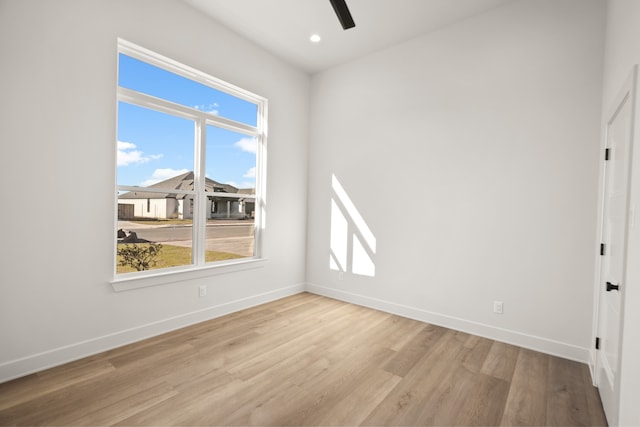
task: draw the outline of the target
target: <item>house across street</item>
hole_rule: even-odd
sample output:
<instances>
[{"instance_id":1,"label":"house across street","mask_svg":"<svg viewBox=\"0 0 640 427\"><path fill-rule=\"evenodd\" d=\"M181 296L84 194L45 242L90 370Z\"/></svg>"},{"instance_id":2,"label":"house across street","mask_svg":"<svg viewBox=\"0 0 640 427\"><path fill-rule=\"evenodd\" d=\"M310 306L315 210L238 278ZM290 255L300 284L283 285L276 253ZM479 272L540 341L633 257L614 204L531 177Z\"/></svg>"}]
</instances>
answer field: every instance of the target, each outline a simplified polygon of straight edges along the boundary
<instances>
[{"instance_id":1,"label":"house across street","mask_svg":"<svg viewBox=\"0 0 640 427\"><path fill-rule=\"evenodd\" d=\"M183 192L194 190L194 172L188 172L149 186L126 192L118 196L118 220L125 220L140 218L173 219L189 219L193 218L194 201L192 196ZM255 188L241 189L206 178L205 182L206 200L206 211L208 219L240 219L253 218L255 211Z\"/></svg>"}]
</instances>

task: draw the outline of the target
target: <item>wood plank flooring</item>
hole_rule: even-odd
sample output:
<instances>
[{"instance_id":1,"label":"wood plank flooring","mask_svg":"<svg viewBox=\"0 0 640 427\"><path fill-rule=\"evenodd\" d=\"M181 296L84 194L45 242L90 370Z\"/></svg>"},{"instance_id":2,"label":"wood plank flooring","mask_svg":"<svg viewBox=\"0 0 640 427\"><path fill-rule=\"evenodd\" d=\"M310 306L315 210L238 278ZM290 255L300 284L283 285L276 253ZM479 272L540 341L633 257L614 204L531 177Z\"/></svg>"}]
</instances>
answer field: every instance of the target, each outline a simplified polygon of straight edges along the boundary
<instances>
[{"instance_id":1,"label":"wood plank flooring","mask_svg":"<svg viewBox=\"0 0 640 427\"><path fill-rule=\"evenodd\" d=\"M0 425L185 426L222 425L327 426L454 425L459 426L536 425L574 426L607 425L597 392L592 385L586 365L311 294L303 293L136 343L0 385Z\"/></svg>"}]
</instances>

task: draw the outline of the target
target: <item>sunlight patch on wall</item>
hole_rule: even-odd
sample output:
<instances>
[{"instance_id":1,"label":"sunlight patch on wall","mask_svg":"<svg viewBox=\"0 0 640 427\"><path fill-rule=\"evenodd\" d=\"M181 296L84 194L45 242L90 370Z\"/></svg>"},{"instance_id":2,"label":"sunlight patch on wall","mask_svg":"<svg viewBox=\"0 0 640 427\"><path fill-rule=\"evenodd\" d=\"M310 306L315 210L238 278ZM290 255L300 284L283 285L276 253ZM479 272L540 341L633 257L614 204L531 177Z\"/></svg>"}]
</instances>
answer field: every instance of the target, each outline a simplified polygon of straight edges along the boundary
<instances>
[{"instance_id":1,"label":"sunlight patch on wall","mask_svg":"<svg viewBox=\"0 0 640 427\"><path fill-rule=\"evenodd\" d=\"M360 241L354 233L353 238L353 248L352 271L355 274L373 277L375 276L375 266L369 255Z\"/></svg>"},{"instance_id":2,"label":"sunlight patch on wall","mask_svg":"<svg viewBox=\"0 0 640 427\"><path fill-rule=\"evenodd\" d=\"M331 200L331 218L329 266L331 270L346 272L371 277L375 277L375 265L372 259L376 252L376 238L344 188L334 174L332 176L332 184L333 196Z\"/></svg>"},{"instance_id":3,"label":"sunlight patch on wall","mask_svg":"<svg viewBox=\"0 0 640 427\"><path fill-rule=\"evenodd\" d=\"M347 267L348 233L348 224L346 219L334 200L332 200L331 215L331 238L330 240L331 256L330 260L335 268L331 268L338 270L345 271Z\"/></svg>"},{"instance_id":4,"label":"sunlight patch on wall","mask_svg":"<svg viewBox=\"0 0 640 427\"><path fill-rule=\"evenodd\" d=\"M336 177L332 174L332 187L338 200L341 202L357 229L361 234L371 250L374 254L376 251L376 239L372 232L348 195Z\"/></svg>"}]
</instances>

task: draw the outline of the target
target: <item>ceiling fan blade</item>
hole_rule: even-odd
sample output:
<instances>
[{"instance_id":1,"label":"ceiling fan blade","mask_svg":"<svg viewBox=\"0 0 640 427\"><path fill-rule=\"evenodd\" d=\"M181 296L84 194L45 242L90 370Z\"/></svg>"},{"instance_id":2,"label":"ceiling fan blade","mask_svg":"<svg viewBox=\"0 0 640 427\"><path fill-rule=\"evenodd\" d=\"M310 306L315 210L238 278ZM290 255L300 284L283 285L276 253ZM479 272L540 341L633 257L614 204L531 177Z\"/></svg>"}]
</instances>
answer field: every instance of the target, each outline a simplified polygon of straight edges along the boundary
<instances>
[{"instance_id":1,"label":"ceiling fan blade","mask_svg":"<svg viewBox=\"0 0 640 427\"><path fill-rule=\"evenodd\" d=\"M334 10L344 30L346 30L355 27L355 23L348 8L345 0L330 0Z\"/></svg>"}]
</instances>

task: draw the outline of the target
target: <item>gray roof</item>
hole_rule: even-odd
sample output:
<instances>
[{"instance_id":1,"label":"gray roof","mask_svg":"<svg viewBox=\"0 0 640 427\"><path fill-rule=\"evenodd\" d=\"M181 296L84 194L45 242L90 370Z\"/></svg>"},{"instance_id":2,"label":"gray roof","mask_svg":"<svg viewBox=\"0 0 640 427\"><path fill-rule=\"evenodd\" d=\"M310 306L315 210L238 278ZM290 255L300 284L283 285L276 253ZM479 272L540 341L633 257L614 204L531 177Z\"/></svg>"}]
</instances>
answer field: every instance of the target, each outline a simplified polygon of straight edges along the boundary
<instances>
[{"instance_id":1,"label":"gray roof","mask_svg":"<svg viewBox=\"0 0 640 427\"><path fill-rule=\"evenodd\" d=\"M147 187L140 187L141 191L130 191L119 196L119 199L161 199L174 197L178 199L184 198L185 194L177 194L170 190L182 190L193 191L194 187L194 173L191 171L186 173L170 178ZM255 194L255 189L240 189L228 184L223 184L205 177L205 191L209 193L228 193ZM157 192L144 191L144 189L166 190L167 191Z\"/></svg>"}]
</instances>

